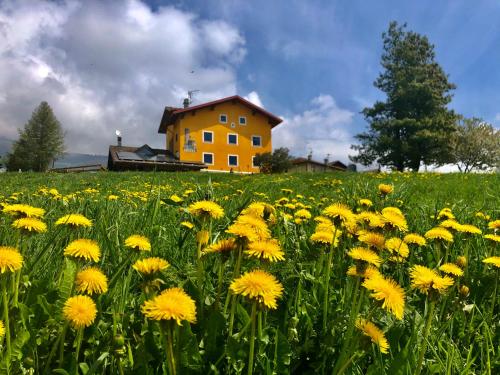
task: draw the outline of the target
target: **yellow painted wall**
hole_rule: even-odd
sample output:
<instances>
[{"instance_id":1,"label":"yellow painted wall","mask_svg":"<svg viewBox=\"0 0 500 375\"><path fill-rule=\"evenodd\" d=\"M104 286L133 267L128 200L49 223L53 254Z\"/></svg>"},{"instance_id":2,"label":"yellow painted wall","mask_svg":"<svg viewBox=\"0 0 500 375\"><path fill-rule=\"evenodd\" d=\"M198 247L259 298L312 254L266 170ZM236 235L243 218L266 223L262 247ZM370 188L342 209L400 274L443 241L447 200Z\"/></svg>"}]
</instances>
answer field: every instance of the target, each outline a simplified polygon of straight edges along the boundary
<instances>
[{"instance_id":1,"label":"yellow painted wall","mask_svg":"<svg viewBox=\"0 0 500 375\"><path fill-rule=\"evenodd\" d=\"M209 152L214 154L214 164L207 166L209 170L231 171L231 167L234 172L249 172L258 173L260 169L252 166L252 156L258 153L272 152L271 126L268 122L268 118L257 112L253 113L251 109L238 102L228 102L216 105L213 110L209 107L186 113L183 118L179 118L174 126L169 128L174 130L172 136L175 140L175 133L178 133L178 142L174 142L174 152L179 151L180 161L192 161L203 162L203 152ZM189 138L195 142L196 148L195 152L184 151L186 128L189 129ZM203 143L202 130L213 131L213 143ZM227 137L228 133L238 134L238 145L229 145ZM228 165L228 156L230 155L238 155L238 167L232 167ZM261 147L252 146L252 135L261 136ZM227 124L219 123L219 115L224 113L227 117ZM239 125L239 116L246 117L246 125ZM167 131L167 143L169 135ZM230 126L234 122L234 127Z\"/></svg>"}]
</instances>

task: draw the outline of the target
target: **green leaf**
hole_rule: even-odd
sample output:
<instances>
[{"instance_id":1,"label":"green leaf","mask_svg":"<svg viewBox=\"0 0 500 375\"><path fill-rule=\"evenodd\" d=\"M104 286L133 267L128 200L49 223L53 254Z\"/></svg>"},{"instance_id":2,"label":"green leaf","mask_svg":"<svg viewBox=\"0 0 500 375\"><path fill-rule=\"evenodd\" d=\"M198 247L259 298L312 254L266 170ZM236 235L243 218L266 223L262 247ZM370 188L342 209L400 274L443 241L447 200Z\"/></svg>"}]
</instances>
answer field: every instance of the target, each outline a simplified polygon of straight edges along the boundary
<instances>
[{"instance_id":1,"label":"green leaf","mask_svg":"<svg viewBox=\"0 0 500 375\"><path fill-rule=\"evenodd\" d=\"M288 374L290 371L289 367L290 365L292 353L291 347L288 341L286 336L278 329L275 336L275 348L274 369L274 373L279 374Z\"/></svg>"},{"instance_id":2,"label":"green leaf","mask_svg":"<svg viewBox=\"0 0 500 375\"><path fill-rule=\"evenodd\" d=\"M184 322L184 325L179 329L178 344L177 342L179 356L180 368L180 372L183 373L187 370L197 371L201 371L202 360L199 349L199 346L195 335L192 333L190 325L188 322Z\"/></svg>"}]
</instances>

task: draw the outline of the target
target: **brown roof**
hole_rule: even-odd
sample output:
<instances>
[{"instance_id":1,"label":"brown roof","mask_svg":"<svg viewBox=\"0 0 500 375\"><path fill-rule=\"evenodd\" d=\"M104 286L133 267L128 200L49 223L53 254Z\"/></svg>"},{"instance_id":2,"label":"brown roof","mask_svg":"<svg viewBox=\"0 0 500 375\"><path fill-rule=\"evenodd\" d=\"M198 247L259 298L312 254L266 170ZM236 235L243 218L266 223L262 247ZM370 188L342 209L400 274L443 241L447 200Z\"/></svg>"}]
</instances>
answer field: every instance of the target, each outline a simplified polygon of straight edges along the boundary
<instances>
[{"instance_id":1,"label":"brown roof","mask_svg":"<svg viewBox=\"0 0 500 375\"><path fill-rule=\"evenodd\" d=\"M166 150L150 148L147 144L139 147L121 146L110 146L108 157L108 170L148 170L171 171L184 171L193 170L198 171L207 167L205 164L200 162L184 162L180 161L170 152Z\"/></svg>"},{"instance_id":2,"label":"brown roof","mask_svg":"<svg viewBox=\"0 0 500 375\"><path fill-rule=\"evenodd\" d=\"M230 101L237 101L257 112L258 112L267 117L270 124L272 128L280 124L283 120L269 112L249 101L237 95L232 96L205 103L185 108L171 107L167 106L164 111L158 131L158 133L166 133L166 128L174 123L179 115L192 111L212 106Z\"/></svg>"}]
</instances>

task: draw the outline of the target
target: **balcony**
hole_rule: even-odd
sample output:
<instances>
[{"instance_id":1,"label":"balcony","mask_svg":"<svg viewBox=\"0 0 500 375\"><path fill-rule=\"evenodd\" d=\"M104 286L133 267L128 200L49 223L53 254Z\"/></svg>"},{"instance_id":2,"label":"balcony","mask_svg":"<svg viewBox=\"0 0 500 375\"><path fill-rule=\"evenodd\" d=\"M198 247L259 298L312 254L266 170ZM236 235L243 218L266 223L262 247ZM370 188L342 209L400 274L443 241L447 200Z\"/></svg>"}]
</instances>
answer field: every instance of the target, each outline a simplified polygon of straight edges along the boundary
<instances>
[{"instance_id":1,"label":"balcony","mask_svg":"<svg viewBox=\"0 0 500 375\"><path fill-rule=\"evenodd\" d=\"M196 142L193 140L187 140L184 145L184 148L183 148L185 152L195 152L197 151L196 146Z\"/></svg>"}]
</instances>

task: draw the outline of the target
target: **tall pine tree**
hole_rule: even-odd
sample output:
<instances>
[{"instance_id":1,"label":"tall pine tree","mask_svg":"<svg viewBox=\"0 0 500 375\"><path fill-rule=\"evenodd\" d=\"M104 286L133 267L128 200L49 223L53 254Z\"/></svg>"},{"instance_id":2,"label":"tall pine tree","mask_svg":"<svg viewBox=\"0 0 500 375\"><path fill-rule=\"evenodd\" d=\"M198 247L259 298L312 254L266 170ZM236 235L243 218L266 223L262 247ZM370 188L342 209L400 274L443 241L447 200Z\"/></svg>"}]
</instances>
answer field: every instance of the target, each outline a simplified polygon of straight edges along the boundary
<instances>
[{"instance_id":1,"label":"tall pine tree","mask_svg":"<svg viewBox=\"0 0 500 375\"><path fill-rule=\"evenodd\" d=\"M383 70L373 85L386 94L386 100L376 102L372 107L364 108L363 113L369 125L369 130L356 136L360 144L351 146L359 154L350 157L353 161L368 165L374 162L402 171L406 168L417 171L421 164L443 164L451 161L451 144L448 137L455 131L456 114L447 108L452 98L451 92L456 86L448 81L448 77L435 59L434 47L426 37L414 32L405 30L406 24L401 26L392 21L387 32L383 34L383 51L381 62Z\"/></svg>"},{"instance_id":2,"label":"tall pine tree","mask_svg":"<svg viewBox=\"0 0 500 375\"><path fill-rule=\"evenodd\" d=\"M10 170L16 170L20 169L25 170L42 171L46 171L54 160L64 152L64 134L60 124L47 102L42 102L34 111L30 120L25 125L24 129L19 131L19 139L14 143L12 152L8 155L7 168Z\"/></svg>"}]
</instances>

